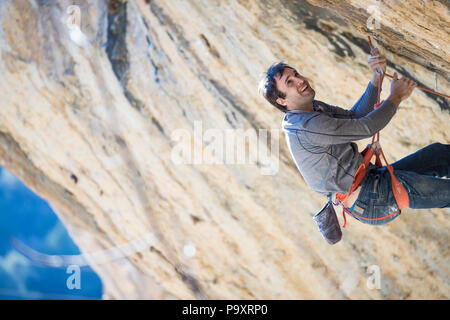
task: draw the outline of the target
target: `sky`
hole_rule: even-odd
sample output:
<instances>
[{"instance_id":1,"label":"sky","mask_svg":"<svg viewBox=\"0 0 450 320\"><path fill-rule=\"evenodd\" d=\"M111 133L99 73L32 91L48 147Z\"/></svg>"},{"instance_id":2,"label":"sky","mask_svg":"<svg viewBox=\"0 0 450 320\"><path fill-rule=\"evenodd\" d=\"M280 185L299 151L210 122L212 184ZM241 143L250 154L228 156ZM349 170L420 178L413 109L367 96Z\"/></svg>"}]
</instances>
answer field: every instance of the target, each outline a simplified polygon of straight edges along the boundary
<instances>
[{"instance_id":1,"label":"sky","mask_svg":"<svg viewBox=\"0 0 450 320\"><path fill-rule=\"evenodd\" d=\"M12 239L17 240L27 246L41 253L49 255L71 255L80 254L80 250L71 239L66 229L45 200L41 198L28 188L18 179L4 168L0 167L0 298L5 300L16 299L60 300L65 299L101 299L103 290L100 278L90 267L82 267L78 269L63 267L57 268L40 265L29 259L17 250Z\"/></svg>"}]
</instances>

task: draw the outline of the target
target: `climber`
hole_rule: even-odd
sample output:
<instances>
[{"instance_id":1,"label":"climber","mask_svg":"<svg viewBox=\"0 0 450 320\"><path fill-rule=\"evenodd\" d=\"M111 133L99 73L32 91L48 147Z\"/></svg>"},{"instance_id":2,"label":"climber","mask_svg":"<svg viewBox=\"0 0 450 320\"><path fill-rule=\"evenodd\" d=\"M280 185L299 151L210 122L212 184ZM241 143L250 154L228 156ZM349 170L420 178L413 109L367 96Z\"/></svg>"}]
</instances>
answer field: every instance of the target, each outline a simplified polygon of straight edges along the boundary
<instances>
[{"instance_id":1,"label":"climber","mask_svg":"<svg viewBox=\"0 0 450 320\"><path fill-rule=\"evenodd\" d=\"M318 193L327 196L330 202L336 203L336 194L347 194L352 186L356 172L363 160L354 141L371 137L385 127L395 114L400 103L409 97L417 84L410 79L403 77L399 79L396 72L393 76L389 96L378 108L373 109L378 97L377 81L378 77L377 71L386 70L386 58L374 47L369 57L368 63L373 75L363 94L351 109L347 110L314 99L315 92L307 78L299 74L293 67L281 62L272 65L264 75L259 86L259 91L266 100L285 114L282 124L288 147L299 171L309 186ZM450 177L450 144L434 143L392 164L396 177L407 192L410 208L441 208L450 206L450 180L443 177ZM387 169L370 164L362 181L357 187L345 200L343 204L351 212L353 217L364 223L375 225L385 224L396 218L400 213L391 185L391 177Z\"/></svg>"}]
</instances>

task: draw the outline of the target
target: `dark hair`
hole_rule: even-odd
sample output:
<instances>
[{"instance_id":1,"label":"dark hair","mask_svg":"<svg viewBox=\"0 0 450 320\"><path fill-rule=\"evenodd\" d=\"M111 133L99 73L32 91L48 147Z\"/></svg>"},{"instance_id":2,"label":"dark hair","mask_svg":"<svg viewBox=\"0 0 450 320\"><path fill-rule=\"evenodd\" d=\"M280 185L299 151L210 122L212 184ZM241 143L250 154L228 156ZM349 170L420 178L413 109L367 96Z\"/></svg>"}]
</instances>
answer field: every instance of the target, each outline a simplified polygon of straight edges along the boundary
<instances>
[{"instance_id":1,"label":"dark hair","mask_svg":"<svg viewBox=\"0 0 450 320\"><path fill-rule=\"evenodd\" d=\"M281 76L286 68L294 69L281 61L270 66L268 70L264 73L263 77L260 82L258 89L259 93L270 103L283 112L286 113L287 111L286 107L276 102L277 98L282 98L283 100L286 96L284 93L278 90L276 85L275 76L279 75Z\"/></svg>"}]
</instances>

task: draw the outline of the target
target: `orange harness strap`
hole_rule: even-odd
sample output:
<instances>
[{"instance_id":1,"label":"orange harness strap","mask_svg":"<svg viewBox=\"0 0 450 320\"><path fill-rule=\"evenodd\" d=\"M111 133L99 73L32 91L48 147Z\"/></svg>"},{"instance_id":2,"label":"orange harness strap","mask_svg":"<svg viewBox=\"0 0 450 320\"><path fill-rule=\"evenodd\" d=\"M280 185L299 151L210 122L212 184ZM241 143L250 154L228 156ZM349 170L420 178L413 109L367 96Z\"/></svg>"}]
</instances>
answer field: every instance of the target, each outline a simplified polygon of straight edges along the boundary
<instances>
[{"instance_id":1,"label":"orange harness strap","mask_svg":"<svg viewBox=\"0 0 450 320\"><path fill-rule=\"evenodd\" d=\"M394 175L394 169L387 161L379 142L379 131L372 138L372 143L367 146L361 153L363 157L363 162L356 171L353 183L348 193L344 194L336 193L336 199L342 204L343 210L343 216L344 222L343 226L345 229L346 221L345 212L365 220L379 220L388 218L400 211L401 209L409 207L409 198L405 188L403 186ZM358 186L366 175L366 171L374 154L376 157L375 165L380 168L382 167L380 156L381 155L391 176L392 189L399 210L387 216L373 219L365 218L357 215L345 207L343 203L348 197ZM374 109L378 108L383 101L380 102L381 87L384 75L382 71L378 78L378 96L377 103L374 105ZM373 47L369 36L369 44L371 48Z\"/></svg>"}]
</instances>

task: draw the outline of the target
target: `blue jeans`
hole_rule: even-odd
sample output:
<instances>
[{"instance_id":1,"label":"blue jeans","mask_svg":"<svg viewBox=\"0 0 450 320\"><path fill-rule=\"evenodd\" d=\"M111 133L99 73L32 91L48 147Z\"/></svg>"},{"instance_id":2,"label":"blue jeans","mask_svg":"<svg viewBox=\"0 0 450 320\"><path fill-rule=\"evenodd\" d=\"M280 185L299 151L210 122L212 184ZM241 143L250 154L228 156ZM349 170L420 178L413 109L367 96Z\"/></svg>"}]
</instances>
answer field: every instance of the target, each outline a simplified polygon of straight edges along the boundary
<instances>
[{"instance_id":1,"label":"blue jeans","mask_svg":"<svg viewBox=\"0 0 450 320\"><path fill-rule=\"evenodd\" d=\"M445 208L450 206L450 179L441 178L444 177L450 178L450 145L438 143L434 143L392 164L395 176L405 188L409 197L409 208ZM362 189L351 211L352 216L363 223L375 225L385 224L398 217L401 213L398 209L392 189L390 174L386 167L378 168L371 165L368 169L365 177L361 183Z\"/></svg>"}]
</instances>

